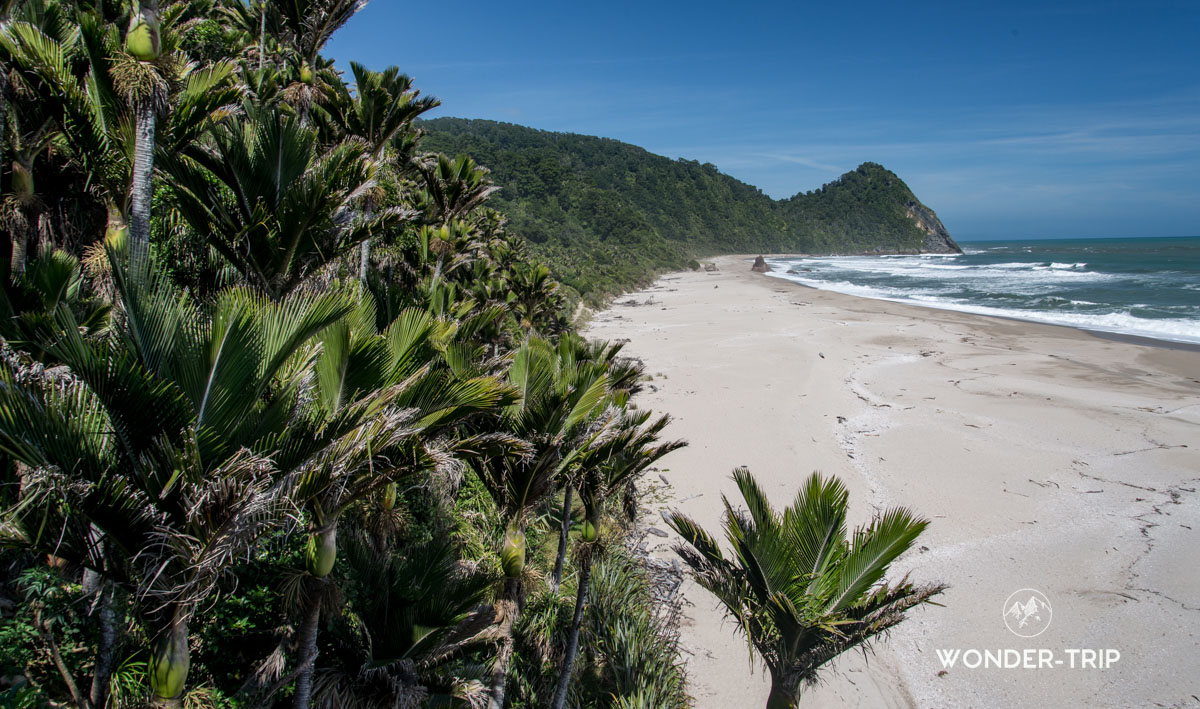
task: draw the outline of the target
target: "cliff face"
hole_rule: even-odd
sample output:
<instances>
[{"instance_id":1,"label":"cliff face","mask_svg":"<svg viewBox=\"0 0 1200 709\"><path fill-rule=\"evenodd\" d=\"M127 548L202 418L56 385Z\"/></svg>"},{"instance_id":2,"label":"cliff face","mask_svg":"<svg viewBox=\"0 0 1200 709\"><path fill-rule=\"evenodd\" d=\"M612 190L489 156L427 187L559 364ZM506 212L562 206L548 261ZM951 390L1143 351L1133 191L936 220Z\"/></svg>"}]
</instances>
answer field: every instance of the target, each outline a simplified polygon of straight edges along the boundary
<instances>
[{"instance_id":1,"label":"cliff face","mask_svg":"<svg viewBox=\"0 0 1200 709\"><path fill-rule=\"evenodd\" d=\"M907 215L926 235L921 251L929 253L962 253L962 249L954 241L934 211L912 199L907 205Z\"/></svg>"}]
</instances>

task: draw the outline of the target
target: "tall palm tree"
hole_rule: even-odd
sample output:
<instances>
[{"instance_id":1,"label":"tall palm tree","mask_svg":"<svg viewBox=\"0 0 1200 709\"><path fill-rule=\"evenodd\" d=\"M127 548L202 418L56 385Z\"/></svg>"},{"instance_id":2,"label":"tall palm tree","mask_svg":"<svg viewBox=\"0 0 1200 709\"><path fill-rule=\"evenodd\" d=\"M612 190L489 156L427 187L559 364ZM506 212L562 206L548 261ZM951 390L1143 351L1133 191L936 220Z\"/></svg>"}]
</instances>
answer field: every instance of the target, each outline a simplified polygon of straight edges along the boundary
<instances>
[{"instance_id":1,"label":"tall palm tree","mask_svg":"<svg viewBox=\"0 0 1200 709\"><path fill-rule=\"evenodd\" d=\"M454 218L463 216L480 205L492 194L501 188L492 184L488 178L489 171L464 154L453 158L439 154L425 157L417 166L424 180L425 195L432 222L439 224L449 224Z\"/></svg>"},{"instance_id":2,"label":"tall palm tree","mask_svg":"<svg viewBox=\"0 0 1200 709\"><path fill-rule=\"evenodd\" d=\"M16 17L0 35L0 55L58 128L55 137L65 156L86 175L90 188L98 193L108 212L108 234L115 237L126 233L133 218L132 200L137 199L137 227L148 235L149 181L156 156L173 155L192 143L241 93L230 82L234 66L225 61L199 68L179 51L180 35L171 29L178 24L187 3L173 3L164 13L156 33L149 21L139 24L140 12L133 18L125 45L135 50L159 48L157 59L143 63L122 45L120 30L83 4L49 4L40 12ZM160 122L152 108L166 114ZM148 9L153 17L158 6L151 4Z\"/></svg>"},{"instance_id":3,"label":"tall palm tree","mask_svg":"<svg viewBox=\"0 0 1200 709\"><path fill-rule=\"evenodd\" d=\"M883 581L889 566L912 545L928 524L904 508L890 508L847 536L846 523L848 492L839 480L816 473L810 476L791 505L778 513L748 470L740 467L732 474L749 511L735 510L724 497L726 538L734 555L728 559L713 536L680 512L671 512L666 519L686 543L675 548L692 570L697 583L716 596L771 674L771 691L766 705L770 709L796 707L803 684L815 682L822 666L846 650L866 644L905 619L907 610L927 602L947 587L940 583L916 585L905 578L891 586Z\"/></svg>"},{"instance_id":4,"label":"tall palm tree","mask_svg":"<svg viewBox=\"0 0 1200 709\"><path fill-rule=\"evenodd\" d=\"M162 55L162 37L157 0L138 0L125 37L125 48L133 61L119 62L115 68L116 84L133 108L135 116L134 147L130 192L130 234L135 248L144 249L149 245L153 163L155 148L156 114L166 105L168 90L167 80L156 65Z\"/></svg>"},{"instance_id":5,"label":"tall palm tree","mask_svg":"<svg viewBox=\"0 0 1200 709\"><path fill-rule=\"evenodd\" d=\"M453 228L455 220L460 220L478 207L500 188L492 184L487 177L488 170L480 166L468 155L460 155L452 159L441 154L428 156L416 165L424 182L421 197L421 204L429 220L440 227L434 241L437 258L434 279L441 278L446 257L456 251L455 247L461 238L451 238L451 234L457 237Z\"/></svg>"},{"instance_id":6,"label":"tall palm tree","mask_svg":"<svg viewBox=\"0 0 1200 709\"><path fill-rule=\"evenodd\" d=\"M307 707L311 701L321 600L336 559L338 526L342 514L355 504L402 481L409 482L456 464L454 456L493 439L452 438L448 435L466 418L492 411L515 400L514 391L492 376L459 376L441 361L448 343L444 339L454 336L425 311L406 310L382 333L377 333L374 301L364 293L353 313L321 334L322 350L316 361L315 416L337 420L349 415L364 416L364 429L372 434L352 442L353 451L338 449L312 459L300 475L294 499L309 512L311 519L307 573L310 577L300 633L300 666L293 703L296 708ZM399 414L391 427L378 426L383 417L377 412L381 398Z\"/></svg>"},{"instance_id":7,"label":"tall palm tree","mask_svg":"<svg viewBox=\"0 0 1200 709\"><path fill-rule=\"evenodd\" d=\"M563 360L600 368L608 377L610 394L617 405L624 406L631 396L641 391L640 379L644 373L644 367L640 361L620 355L625 343L598 340L590 341L573 334L565 334L559 338L557 348ZM557 589L560 584L566 556L573 505L572 499L575 489L575 479L568 477L563 487L563 504L561 508L559 542L554 570L551 577L551 587Z\"/></svg>"},{"instance_id":8,"label":"tall palm tree","mask_svg":"<svg viewBox=\"0 0 1200 709\"><path fill-rule=\"evenodd\" d=\"M327 104L321 128L325 142L336 142L347 139L356 139L365 143L367 154L375 160L383 159L385 150L406 132L414 130L413 121L424 113L440 105L440 101L433 97L421 96L419 90L414 88L412 79L393 66L380 71L373 71L356 62L350 62L353 85L340 84L340 88Z\"/></svg>"},{"instance_id":9,"label":"tall palm tree","mask_svg":"<svg viewBox=\"0 0 1200 709\"><path fill-rule=\"evenodd\" d=\"M659 442L659 436L671 420L665 415L649 423L650 413L612 407L595 431L578 461L575 475L585 513L577 561L579 570L576 601L560 676L552 706L556 709L561 709L565 706L578 647L580 630L587 598L594 550L602 544L602 513L605 499L634 483L647 469L665 455L686 445L684 441Z\"/></svg>"},{"instance_id":10,"label":"tall palm tree","mask_svg":"<svg viewBox=\"0 0 1200 709\"><path fill-rule=\"evenodd\" d=\"M496 455L483 457L477 468L482 482L498 509L504 525L503 541L500 555L505 576L504 587L498 603L500 645L493 673L489 706L495 709L503 708L513 644L513 626L519 613L526 557L525 532L531 515L558 487L564 474L580 456L592 423L607 407L608 379L600 368L585 366L566 359L547 341L531 337L514 353L507 382L520 392L520 399L504 408L500 417L500 428L529 444L531 450L522 455Z\"/></svg>"},{"instance_id":11,"label":"tall palm tree","mask_svg":"<svg viewBox=\"0 0 1200 709\"><path fill-rule=\"evenodd\" d=\"M17 542L67 558L130 590L154 644L150 667L150 685L156 706L179 707L189 668L188 625L198 605L214 594L218 580L259 535L281 519L295 477L278 475L278 446L307 374L304 353L312 337L348 312L344 298L303 296L276 305L245 291L227 291L207 308L193 303L143 258L129 258L109 248L118 296L118 326L103 340L84 340L65 303L54 314L63 324L43 346L70 371L58 379L35 376L10 364L0 369L0 449L28 467L11 531Z\"/></svg>"},{"instance_id":12,"label":"tall palm tree","mask_svg":"<svg viewBox=\"0 0 1200 709\"><path fill-rule=\"evenodd\" d=\"M301 125L309 125L315 110L339 90L341 82L331 61L320 56L320 51L334 33L367 4L365 0L287 0L280 2L260 0L254 2L224 2L221 8L232 29L239 30L245 45L256 45L257 61L256 77L247 83L256 83L266 77L267 72L275 73L282 85L272 96L296 115ZM270 61L270 66L264 68L265 61Z\"/></svg>"},{"instance_id":13,"label":"tall palm tree","mask_svg":"<svg viewBox=\"0 0 1200 709\"><path fill-rule=\"evenodd\" d=\"M274 64L291 60L315 63L321 50L333 34L367 4L366 0L255 0L251 2L224 2L221 9L233 28L240 29L245 36L261 44L258 49L272 55L270 59Z\"/></svg>"},{"instance_id":14,"label":"tall palm tree","mask_svg":"<svg viewBox=\"0 0 1200 709\"><path fill-rule=\"evenodd\" d=\"M49 150L56 137L53 122L38 111L38 107L26 101L9 107L6 116L7 142L11 144L12 153L10 193L5 195L0 208L0 223L7 227L12 241L10 263L11 276L15 281L24 272L30 243L34 236L44 207L35 190L35 165L39 157Z\"/></svg>"},{"instance_id":15,"label":"tall palm tree","mask_svg":"<svg viewBox=\"0 0 1200 709\"><path fill-rule=\"evenodd\" d=\"M0 60L0 166L4 165L4 154L7 138L7 115L9 84L9 67L6 62ZM16 4L16 0L0 0L0 34L4 34L7 30L12 11Z\"/></svg>"},{"instance_id":16,"label":"tall palm tree","mask_svg":"<svg viewBox=\"0 0 1200 709\"><path fill-rule=\"evenodd\" d=\"M323 132L330 134L340 134L340 139L355 139L365 142L367 156L377 164L383 160L388 149L400 145L399 158L405 162L408 157L403 147L413 140L415 130L412 124L417 117L441 104L435 97L420 97L420 91L413 89L411 78L401 73L398 67L389 67L379 72L372 71L355 62L350 62L354 81L353 96L345 84L337 82L333 96L326 107L330 127ZM370 253L370 239L362 242L360 260L360 281L366 284Z\"/></svg>"}]
</instances>

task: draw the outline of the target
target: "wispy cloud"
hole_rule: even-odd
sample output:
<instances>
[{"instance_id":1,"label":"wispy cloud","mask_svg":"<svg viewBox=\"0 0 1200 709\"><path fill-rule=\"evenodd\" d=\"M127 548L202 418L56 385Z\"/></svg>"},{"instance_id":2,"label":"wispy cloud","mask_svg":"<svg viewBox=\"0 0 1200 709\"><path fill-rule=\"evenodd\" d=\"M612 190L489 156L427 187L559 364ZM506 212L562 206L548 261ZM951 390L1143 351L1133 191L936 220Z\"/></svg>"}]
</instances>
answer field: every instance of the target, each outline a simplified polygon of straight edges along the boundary
<instances>
[{"instance_id":1,"label":"wispy cloud","mask_svg":"<svg viewBox=\"0 0 1200 709\"><path fill-rule=\"evenodd\" d=\"M839 174L846 172L845 168L823 162L806 157L781 153L770 154L766 153L755 153L754 156L770 160L780 161L804 166L827 171Z\"/></svg>"}]
</instances>

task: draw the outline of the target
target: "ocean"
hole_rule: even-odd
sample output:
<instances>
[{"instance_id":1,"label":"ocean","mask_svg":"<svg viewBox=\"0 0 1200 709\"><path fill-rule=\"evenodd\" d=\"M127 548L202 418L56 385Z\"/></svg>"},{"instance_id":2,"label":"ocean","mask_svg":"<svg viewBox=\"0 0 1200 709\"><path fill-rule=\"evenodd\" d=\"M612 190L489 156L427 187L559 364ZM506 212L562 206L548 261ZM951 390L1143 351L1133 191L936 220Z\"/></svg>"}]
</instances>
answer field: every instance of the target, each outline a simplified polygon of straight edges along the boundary
<instances>
[{"instance_id":1,"label":"ocean","mask_svg":"<svg viewBox=\"0 0 1200 709\"><path fill-rule=\"evenodd\" d=\"M965 253L958 255L791 257L767 259L775 269L770 275L818 288L859 296L987 315L992 315L1177 342L1200 344L1200 237L978 241L959 243Z\"/></svg>"}]
</instances>

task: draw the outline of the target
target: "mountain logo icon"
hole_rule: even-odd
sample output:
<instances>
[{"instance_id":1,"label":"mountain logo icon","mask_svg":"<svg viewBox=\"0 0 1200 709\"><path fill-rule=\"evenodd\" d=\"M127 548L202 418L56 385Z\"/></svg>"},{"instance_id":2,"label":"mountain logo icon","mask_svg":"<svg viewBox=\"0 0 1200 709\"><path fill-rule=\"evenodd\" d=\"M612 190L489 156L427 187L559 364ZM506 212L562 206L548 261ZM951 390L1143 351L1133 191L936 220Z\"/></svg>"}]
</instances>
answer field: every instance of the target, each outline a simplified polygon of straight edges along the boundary
<instances>
[{"instance_id":1,"label":"mountain logo icon","mask_svg":"<svg viewBox=\"0 0 1200 709\"><path fill-rule=\"evenodd\" d=\"M1003 608L1003 618L1006 626L1011 632L1020 637L1030 638L1038 636L1049 627L1052 617L1052 608L1047 597L1041 591L1025 588L1012 593L1005 602Z\"/></svg>"}]
</instances>

